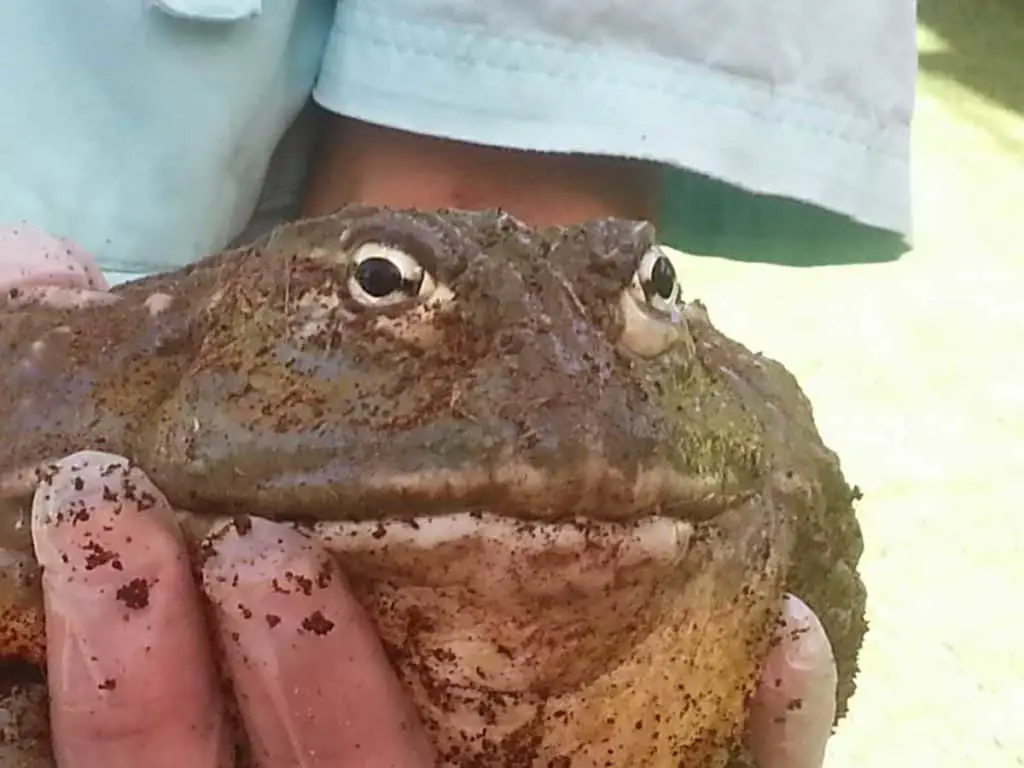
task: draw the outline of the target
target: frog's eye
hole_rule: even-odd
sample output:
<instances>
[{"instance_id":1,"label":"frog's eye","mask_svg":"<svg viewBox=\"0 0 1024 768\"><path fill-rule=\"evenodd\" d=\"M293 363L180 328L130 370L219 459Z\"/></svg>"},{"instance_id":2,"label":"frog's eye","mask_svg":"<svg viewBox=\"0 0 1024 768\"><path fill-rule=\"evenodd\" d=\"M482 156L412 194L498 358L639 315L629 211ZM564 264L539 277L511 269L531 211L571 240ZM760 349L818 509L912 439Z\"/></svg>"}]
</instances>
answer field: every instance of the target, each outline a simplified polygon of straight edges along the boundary
<instances>
[{"instance_id":1,"label":"frog's eye","mask_svg":"<svg viewBox=\"0 0 1024 768\"><path fill-rule=\"evenodd\" d=\"M636 300L654 312L669 316L679 311L681 304L682 290L672 261L661 249L655 246L647 250L642 258L634 275L630 288Z\"/></svg>"},{"instance_id":2,"label":"frog's eye","mask_svg":"<svg viewBox=\"0 0 1024 768\"><path fill-rule=\"evenodd\" d=\"M373 242L360 245L351 255L351 269L348 284L349 293L356 302L367 308L385 308L413 301L425 301L435 293L437 286L433 278L417 260L404 251L392 246Z\"/></svg>"},{"instance_id":3,"label":"frog's eye","mask_svg":"<svg viewBox=\"0 0 1024 768\"><path fill-rule=\"evenodd\" d=\"M682 291L672 259L659 248L655 246L645 252L629 285L622 293L622 306L624 327L620 342L635 354L651 357L661 354L678 342L690 339L683 313Z\"/></svg>"}]
</instances>

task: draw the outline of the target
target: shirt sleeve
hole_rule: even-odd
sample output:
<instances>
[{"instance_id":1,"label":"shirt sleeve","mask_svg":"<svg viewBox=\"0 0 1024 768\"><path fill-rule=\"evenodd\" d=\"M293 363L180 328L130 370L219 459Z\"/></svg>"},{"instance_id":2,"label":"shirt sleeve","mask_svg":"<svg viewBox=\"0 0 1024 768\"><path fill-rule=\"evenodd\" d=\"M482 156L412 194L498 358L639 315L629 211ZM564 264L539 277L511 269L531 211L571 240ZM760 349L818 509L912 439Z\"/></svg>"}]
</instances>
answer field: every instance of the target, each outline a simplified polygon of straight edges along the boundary
<instances>
[{"instance_id":1,"label":"shirt sleeve","mask_svg":"<svg viewBox=\"0 0 1024 768\"><path fill-rule=\"evenodd\" d=\"M724 0L654 0L640 4L618 0L582 4L551 0L348 0L339 6L314 95L319 104L342 115L418 133L495 146L639 158L664 164L669 175L703 175L752 193L800 201L879 229L906 235L910 231L909 145L916 65L914 4L908 0L781 0L763 4Z\"/></svg>"}]
</instances>

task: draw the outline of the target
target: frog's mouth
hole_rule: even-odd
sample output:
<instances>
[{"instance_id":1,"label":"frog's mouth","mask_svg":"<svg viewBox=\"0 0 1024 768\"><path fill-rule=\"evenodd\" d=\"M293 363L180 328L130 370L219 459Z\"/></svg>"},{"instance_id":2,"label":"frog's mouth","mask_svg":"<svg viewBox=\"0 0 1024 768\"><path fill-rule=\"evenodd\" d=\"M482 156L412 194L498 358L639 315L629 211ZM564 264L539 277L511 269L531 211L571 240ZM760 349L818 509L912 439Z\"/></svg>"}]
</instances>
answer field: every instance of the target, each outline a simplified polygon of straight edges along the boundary
<instances>
[{"instance_id":1,"label":"frog's mouth","mask_svg":"<svg viewBox=\"0 0 1024 768\"><path fill-rule=\"evenodd\" d=\"M637 467L627 474L598 457L566 462L554 468L514 460L449 469L433 468L411 471L354 469L349 463L305 457L301 465L269 473L251 466L205 467L189 476L150 474L159 487L169 489L171 504L209 515L249 514L272 519L310 522L346 520L352 522L427 521L437 517L484 512L518 523L628 523L657 518L696 523L708 521L750 500L759 492L750 482L713 473L697 475L680 472L669 466ZM230 472L233 482L222 483L216 480L222 472ZM240 487L238 477L254 477L252 484ZM191 489L179 498L172 491L177 488Z\"/></svg>"},{"instance_id":2,"label":"frog's mouth","mask_svg":"<svg viewBox=\"0 0 1024 768\"><path fill-rule=\"evenodd\" d=\"M292 522L337 557L346 571L370 593L416 594L486 614L532 615L539 603L564 606L550 614L571 625L588 625L607 634L624 633L628 618L663 592L681 590L688 571L700 567L701 557L691 557L693 545L707 537L712 519L734 510L743 520L752 520L760 507L753 493L717 478L687 476L663 465L629 474L613 471L605 461L594 459L549 470L505 461L496 469L361 473L333 486L326 466L304 474L286 473L253 485L250 499L232 501L233 513ZM208 536L214 517L221 519L214 527L237 524L219 503L228 502L203 496L200 515L183 518L183 525L200 525L194 537ZM560 676L552 671L539 676L551 680Z\"/></svg>"},{"instance_id":3,"label":"frog's mouth","mask_svg":"<svg viewBox=\"0 0 1024 768\"><path fill-rule=\"evenodd\" d=\"M698 532L724 513L737 511L745 519L759 512L758 493L736 479L684 473L662 464L623 473L596 456L550 468L506 460L490 469L479 463L472 468L358 472L309 456L310 464L276 473L252 472L253 483L237 482L252 466L193 466L184 474L182 465L140 466L181 513L180 520L189 537L197 542L224 525L246 516L288 522L308 533L368 583L405 584L429 590L481 590L488 595L506 595L509 600L540 599L570 600L585 595L596 604L603 604L630 582L646 593L676 578ZM235 482L221 482L227 471L233 472ZM25 476L22 490L32 485Z\"/></svg>"},{"instance_id":4,"label":"frog's mouth","mask_svg":"<svg viewBox=\"0 0 1024 768\"><path fill-rule=\"evenodd\" d=\"M369 609L385 642L403 650L408 681L443 681L453 695L475 707L480 696L514 696L518 702L563 697L600 701L603 695L588 693L590 685L600 685L635 656L648 668L647 654L662 655L659 644L685 649L681 633L699 626L688 608L694 599L713 601L714 565L706 555L715 538L698 534L705 524L657 513L616 520L598 520L581 504L575 516L545 521L510 517L500 508L420 512L413 500L409 508L417 513L387 518L340 519L345 509L335 503L333 518L294 523L339 559L358 599ZM232 527L245 536L254 521L182 511L178 516L188 539L197 543ZM760 536L757 499L732 509ZM745 552L742 535L725 533L733 552ZM448 485L448 502L456 498Z\"/></svg>"}]
</instances>

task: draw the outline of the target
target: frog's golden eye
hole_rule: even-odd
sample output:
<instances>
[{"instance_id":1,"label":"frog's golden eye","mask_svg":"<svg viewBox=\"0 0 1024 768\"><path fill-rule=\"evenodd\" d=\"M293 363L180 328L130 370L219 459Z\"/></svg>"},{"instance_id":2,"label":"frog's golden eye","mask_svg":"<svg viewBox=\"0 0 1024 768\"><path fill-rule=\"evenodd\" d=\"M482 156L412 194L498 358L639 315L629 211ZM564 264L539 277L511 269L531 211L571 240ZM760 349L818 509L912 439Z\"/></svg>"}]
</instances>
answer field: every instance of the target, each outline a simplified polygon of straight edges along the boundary
<instances>
[{"instance_id":1,"label":"frog's golden eye","mask_svg":"<svg viewBox=\"0 0 1024 768\"><path fill-rule=\"evenodd\" d=\"M437 289L437 284L428 271L413 257L401 249L380 243L370 242L360 245L351 255L351 266L348 287L351 297L359 304L368 308L380 308L391 307L409 302L422 302L431 298Z\"/></svg>"},{"instance_id":2,"label":"frog's golden eye","mask_svg":"<svg viewBox=\"0 0 1024 768\"><path fill-rule=\"evenodd\" d=\"M620 341L629 350L639 355L651 357L661 354L674 345L689 338L688 330L683 315L682 290L677 277L676 267L671 258L655 245L647 250L641 259L629 286L623 291L621 300L624 326Z\"/></svg>"}]
</instances>

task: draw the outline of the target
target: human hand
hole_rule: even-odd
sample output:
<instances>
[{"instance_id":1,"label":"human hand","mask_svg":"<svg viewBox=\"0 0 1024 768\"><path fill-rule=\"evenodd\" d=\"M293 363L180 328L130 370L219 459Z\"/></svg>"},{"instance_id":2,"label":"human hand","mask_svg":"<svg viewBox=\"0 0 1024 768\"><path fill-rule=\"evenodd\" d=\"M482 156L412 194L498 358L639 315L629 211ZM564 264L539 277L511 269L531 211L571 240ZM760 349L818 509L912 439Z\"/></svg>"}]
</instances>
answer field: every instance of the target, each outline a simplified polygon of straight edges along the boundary
<instances>
[{"instance_id":1,"label":"human hand","mask_svg":"<svg viewBox=\"0 0 1024 768\"><path fill-rule=\"evenodd\" d=\"M94 453L69 457L35 499L32 528L44 576L54 748L61 768L150 765L226 768L234 764L222 686L216 674L200 591L195 589L190 556L165 498L140 472L118 457ZM432 751L365 614L348 591L334 560L309 539L287 527L254 518L244 531L229 525L198 559L221 665L230 680L257 768L346 764L414 768L432 765ZM750 744L761 768L817 768L834 717L835 669L827 639L812 612L792 597L785 602L779 642L772 650L753 703L749 725ZM73 305L103 298L96 268L80 251L35 232L0 237L0 289L35 290L37 299Z\"/></svg>"},{"instance_id":2,"label":"human hand","mask_svg":"<svg viewBox=\"0 0 1024 768\"><path fill-rule=\"evenodd\" d=\"M61 238L54 237L27 224L7 229L0 229L0 293L15 293L21 301L39 301L60 305L79 305L92 301L101 301L109 287L101 271L88 254L75 244Z\"/></svg>"},{"instance_id":3,"label":"human hand","mask_svg":"<svg viewBox=\"0 0 1024 768\"><path fill-rule=\"evenodd\" d=\"M234 693L241 726L248 738L252 768L335 766L417 768L433 765L430 745L390 666L370 621L346 588L335 560L308 537L285 525L255 518L227 526L205 542L198 556L191 558L165 496L136 468L110 454L82 453L60 462L48 483L37 492L33 508L33 536L43 575L54 753L60 768L149 767L227 768L234 765L233 734L214 660L215 653ZM193 561L201 574L199 591L193 578Z\"/></svg>"}]
</instances>

